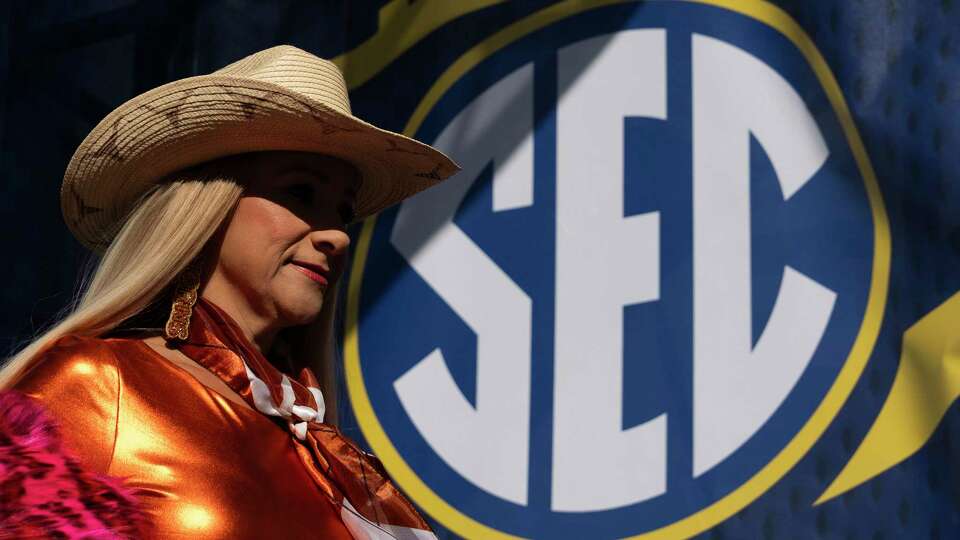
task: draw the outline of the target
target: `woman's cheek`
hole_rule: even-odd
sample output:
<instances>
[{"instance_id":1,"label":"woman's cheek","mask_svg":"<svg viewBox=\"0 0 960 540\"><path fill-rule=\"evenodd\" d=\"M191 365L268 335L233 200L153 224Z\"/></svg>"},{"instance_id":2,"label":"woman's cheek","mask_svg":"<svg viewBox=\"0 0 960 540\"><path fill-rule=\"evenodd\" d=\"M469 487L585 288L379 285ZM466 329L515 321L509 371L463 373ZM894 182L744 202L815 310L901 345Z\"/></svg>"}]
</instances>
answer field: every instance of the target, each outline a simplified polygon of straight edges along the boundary
<instances>
[{"instance_id":1,"label":"woman's cheek","mask_svg":"<svg viewBox=\"0 0 960 540\"><path fill-rule=\"evenodd\" d=\"M265 199L259 199L260 204L258 209L260 226L271 243L290 246L301 236L309 231L309 226L292 212L283 206Z\"/></svg>"},{"instance_id":2,"label":"woman's cheek","mask_svg":"<svg viewBox=\"0 0 960 540\"><path fill-rule=\"evenodd\" d=\"M243 216L242 238L254 252L249 255L256 257L259 253L260 257L268 256L284 249L291 244L296 232L295 223L289 218L294 217L284 208L266 200L257 198L250 201L243 210Z\"/></svg>"}]
</instances>

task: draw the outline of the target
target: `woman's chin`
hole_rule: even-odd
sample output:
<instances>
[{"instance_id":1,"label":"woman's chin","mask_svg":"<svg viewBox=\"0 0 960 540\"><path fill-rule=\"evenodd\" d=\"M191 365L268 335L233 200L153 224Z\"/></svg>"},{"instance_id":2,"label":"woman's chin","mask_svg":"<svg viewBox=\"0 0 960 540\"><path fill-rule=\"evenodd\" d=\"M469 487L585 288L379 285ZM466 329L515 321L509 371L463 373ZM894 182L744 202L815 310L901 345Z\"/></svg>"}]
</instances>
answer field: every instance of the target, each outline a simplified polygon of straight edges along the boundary
<instances>
[{"instance_id":1,"label":"woman's chin","mask_svg":"<svg viewBox=\"0 0 960 540\"><path fill-rule=\"evenodd\" d=\"M311 323L320 315L323 303L322 299L322 295L310 295L318 297L315 301L313 298L307 299L302 296L289 302L285 302L280 305L278 310L281 315L289 325L301 325Z\"/></svg>"}]
</instances>

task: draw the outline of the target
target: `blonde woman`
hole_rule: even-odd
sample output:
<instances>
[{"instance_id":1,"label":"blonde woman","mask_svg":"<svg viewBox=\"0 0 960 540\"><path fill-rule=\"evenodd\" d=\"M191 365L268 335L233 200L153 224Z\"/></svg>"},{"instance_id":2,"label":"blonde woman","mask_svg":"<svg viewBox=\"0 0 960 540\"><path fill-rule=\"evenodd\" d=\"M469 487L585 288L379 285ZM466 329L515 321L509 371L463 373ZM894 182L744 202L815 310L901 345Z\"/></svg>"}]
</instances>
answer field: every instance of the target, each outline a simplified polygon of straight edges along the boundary
<instances>
[{"instance_id":1,"label":"blonde woman","mask_svg":"<svg viewBox=\"0 0 960 540\"><path fill-rule=\"evenodd\" d=\"M60 196L65 220L79 240L102 257L72 312L4 363L0 378L0 485L19 487L4 496L0 534L81 535L212 538L435 538L415 509L393 486L375 457L364 453L335 427L332 328L338 281L344 269L349 242L345 227L440 181L457 170L456 165L435 149L352 117L342 76L333 64L290 46L278 46L249 56L214 73L176 81L137 96L109 114L83 141L67 168Z\"/></svg>"}]
</instances>

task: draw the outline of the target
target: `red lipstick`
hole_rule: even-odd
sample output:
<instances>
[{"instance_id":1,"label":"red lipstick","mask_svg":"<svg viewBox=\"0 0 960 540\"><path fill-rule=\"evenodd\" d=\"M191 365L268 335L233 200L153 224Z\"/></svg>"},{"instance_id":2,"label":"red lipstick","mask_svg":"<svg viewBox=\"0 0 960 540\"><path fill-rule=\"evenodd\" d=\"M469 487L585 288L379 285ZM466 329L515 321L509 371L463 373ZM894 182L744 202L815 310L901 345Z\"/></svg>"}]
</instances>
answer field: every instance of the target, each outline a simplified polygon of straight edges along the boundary
<instances>
[{"instance_id":1,"label":"red lipstick","mask_svg":"<svg viewBox=\"0 0 960 540\"><path fill-rule=\"evenodd\" d=\"M327 276L330 271L318 265L296 261L291 261L292 266L312 280L323 286L328 285L328 281Z\"/></svg>"}]
</instances>

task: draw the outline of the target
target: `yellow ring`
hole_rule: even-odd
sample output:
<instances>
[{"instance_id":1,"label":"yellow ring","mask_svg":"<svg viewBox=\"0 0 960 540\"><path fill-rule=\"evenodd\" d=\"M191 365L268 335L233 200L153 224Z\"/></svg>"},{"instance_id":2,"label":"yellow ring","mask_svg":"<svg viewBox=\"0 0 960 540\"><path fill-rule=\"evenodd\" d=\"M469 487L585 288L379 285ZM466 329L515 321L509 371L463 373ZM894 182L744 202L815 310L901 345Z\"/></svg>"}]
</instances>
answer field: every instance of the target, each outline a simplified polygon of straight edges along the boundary
<instances>
[{"instance_id":1,"label":"yellow ring","mask_svg":"<svg viewBox=\"0 0 960 540\"><path fill-rule=\"evenodd\" d=\"M872 165L837 81L811 39L787 13L764 0L681 0L724 8L759 21L777 30L798 48L814 71L836 114L865 184L874 224L874 253L870 288L865 314L853 346L835 381L816 410L792 440L765 466L737 489L710 505L669 525L630 538L638 539L684 538L696 535L727 519L756 499L778 481L809 451L838 413L861 375L871 354L880 329L888 289L891 251L888 219ZM346 332L344 351L346 379L351 403L365 438L395 480L425 511L450 530L466 538L504 539L517 537L482 524L447 503L420 479L395 448L373 411L360 368L358 324L360 288L365 264L376 221L376 215L364 223L359 239L348 286ZM412 137L430 111L455 82L489 56L523 36L565 18L599 7L627 2L623 0L570 0L556 4L509 25L469 50L446 70L423 97L404 129L404 134Z\"/></svg>"}]
</instances>

